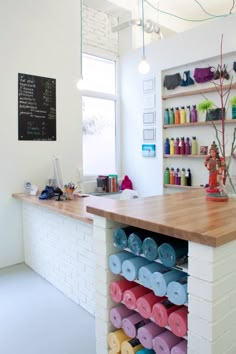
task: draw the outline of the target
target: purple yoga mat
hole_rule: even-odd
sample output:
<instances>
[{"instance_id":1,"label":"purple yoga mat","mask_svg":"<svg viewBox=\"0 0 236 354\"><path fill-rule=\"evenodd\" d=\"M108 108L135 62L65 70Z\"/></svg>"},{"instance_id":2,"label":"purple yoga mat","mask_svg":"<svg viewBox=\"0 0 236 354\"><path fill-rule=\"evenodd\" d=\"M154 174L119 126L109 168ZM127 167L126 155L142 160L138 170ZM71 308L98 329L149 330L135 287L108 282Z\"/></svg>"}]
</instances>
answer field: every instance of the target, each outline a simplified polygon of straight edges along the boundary
<instances>
[{"instance_id":1,"label":"purple yoga mat","mask_svg":"<svg viewBox=\"0 0 236 354\"><path fill-rule=\"evenodd\" d=\"M138 329L138 333L137 336L140 342L144 347L148 349L152 349L153 348L153 344L152 341L155 337L159 335L165 331L165 328L160 327L155 324L156 323L151 322Z\"/></svg>"},{"instance_id":2,"label":"purple yoga mat","mask_svg":"<svg viewBox=\"0 0 236 354\"><path fill-rule=\"evenodd\" d=\"M180 338L176 336L172 333L169 331L167 330L165 331L156 337L154 338L152 342L154 351L159 354L171 354L171 350L174 346L182 341L182 338Z\"/></svg>"},{"instance_id":3,"label":"purple yoga mat","mask_svg":"<svg viewBox=\"0 0 236 354\"><path fill-rule=\"evenodd\" d=\"M134 311L127 308L126 306L123 305L115 307L110 310L110 319L115 328L121 328L122 326L122 320L127 317L133 314L134 312Z\"/></svg>"},{"instance_id":4,"label":"purple yoga mat","mask_svg":"<svg viewBox=\"0 0 236 354\"><path fill-rule=\"evenodd\" d=\"M134 313L128 317L123 319L122 323L122 327L126 335L130 337L131 338L133 338L137 336L137 330L141 327L150 322L149 320L145 320L140 314L136 313Z\"/></svg>"},{"instance_id":5,"label":"purple yoga mat","mask_svg":"<svg viewBox=\"0 0 236 354\"><path fill-rule=\"evenodd\" d=\"M173 347L172 346L171 353L172 354L187 354L187 342L186 340L182 340L182 341Z\"/></svg>"}]
</instances>

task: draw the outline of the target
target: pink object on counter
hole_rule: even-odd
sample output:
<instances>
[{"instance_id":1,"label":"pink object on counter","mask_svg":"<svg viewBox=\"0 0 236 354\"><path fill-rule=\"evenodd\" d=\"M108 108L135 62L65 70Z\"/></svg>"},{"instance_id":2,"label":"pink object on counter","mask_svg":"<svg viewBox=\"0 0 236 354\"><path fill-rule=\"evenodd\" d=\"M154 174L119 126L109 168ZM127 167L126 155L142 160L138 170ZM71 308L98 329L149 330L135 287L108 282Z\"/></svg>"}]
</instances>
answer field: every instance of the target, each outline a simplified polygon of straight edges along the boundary
<instances>
[{"instance_id":1,"label":"pink object on counter","mask_svg":"<svg viewBox=\"0 0 236 354\"><path fill-rule=\"evenodd\" d=\"M165 331L156 337L154 338L152 342L154 351L159 354L171 354L171 351L172 347L173 347L181 341L181 338L180 338L176 336L171 332L167 330L165 330Z\"/></svg>"},{"instance_id":2,"label":"pink object on counter","mask_svg":"<svg viewBox=\"0 0 236 354\"><path fill-rule=\"evenodd\" d=\"M177 336L182 337L186 335L187 333L187 327L188 327L187 323L188 311L187 307L183 306L182 307L175 311L170 314L168 318L168 323L172 332Z\"/></svg>"},{"instance_id":3,"label":"pink object on counter","mask_svg":"<svg viewBox=\"0 0 236 354\"><path fill-rule=\"evenodd\" d=\"M179 306L175 305L172 303L167 299L165 300L153 305L152 312L152 314L151 315L155 323L162 327L165 327L168 323L168 317L172 312L177 310L178 308L179 310Z\"/></svg>"},{"instance_id":4,"label":"pink object on counter","mask_svg":"<svg viewBox=\"0 0 236 354\"><path fill-rule=\"evenodd\" d=\"M140 297L136 302L137 310L144 318L150 318L151 316L153 305L165 299L166 298L157 296L152 292L150 293Z\"/></svg>"},{"instance_id":5,"label":"pink object on counter","mask_svg":"<svg viewBox=\"0 0 236 354\"><path fill-rule=\"evenodd\" d=\"M152 349L153 347L153 345L152 341L155 337L159 335L165 331L165 329L158 326L155 323L151 322L138 329L138 333L137 336L140 342L144 347L148 349Z\"/></svg>"},{"instance_id":6,"label":"pink object on counter","mask_svg":"<svg viewBox=\"0 0 236 354\"><path fill-rule=\"evenodd\" d=\"M172 354L187 354L187 342L186 340L182 340L182 341L173 347L172 346L171 353Z\"/></svg>"},{"instance_id":7,"label":"pink object on counter","mask_svg":"<svg viewBox=\"0 0 236 354\"><path fill-rule=\"evenodd\" d=\"M133 288L137 286L138 285L134 282L131 282L125 279L123 279L119 281L114 281L110 283L109 289L110 295L113 300L118 303L122 301L123 295L125 291L125 290Z\"/></svg>"},{"instance_id":8,"label":"pink object on counter","mask_svg":"<svg viewBox=\"0 0 236 354\"><path fill-rule=\"evenodd\" d=\"M127 317L133 314L135 312L125 307L127 306L121 305L122 306L114 307L110 310L110 319L115 328L121 328L122 326L122 320Z\"/></svg>"},{"instance_id":9,"label":"pink object on counter","mask_svg":"<svg viewBox=\"0 0 236 354\"><path fill-rule=\"evenodd\" d=\"M137 330L141 327L150 322L149 320L145 320L139 313L134 313L128 317L123 319L122 323L122 327L127 336L128 336L131 338L133 338L137 336ZM129 311L131 311L130 309Z\"/></svg>"},{"instance_id":10,"label":"pink object on counter","mask_svg":"<svg viewBox=\"0 0 236 354\"><path fill-rule=\"evenodd\" d=\"M123 295L123 301L126 306L130 309L135 309L136 307L136 303L138 299L138 298L152 292L151 290L144 287L140 285L137 286L131 289L125 291Z\"/></svg>"}]
</instances>

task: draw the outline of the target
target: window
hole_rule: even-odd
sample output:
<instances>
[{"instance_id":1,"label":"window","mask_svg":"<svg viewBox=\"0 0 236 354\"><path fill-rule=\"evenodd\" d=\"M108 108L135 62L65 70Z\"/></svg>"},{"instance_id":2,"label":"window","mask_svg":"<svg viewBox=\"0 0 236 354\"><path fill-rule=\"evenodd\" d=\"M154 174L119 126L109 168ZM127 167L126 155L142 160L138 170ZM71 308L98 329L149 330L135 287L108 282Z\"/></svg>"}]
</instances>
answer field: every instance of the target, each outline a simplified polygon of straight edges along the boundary
<instances>
[{"instance_id":1,"label":"window","mask_svg":"<svg viewBox=\"0 0 236 354\"><path fill-rule=\"evenodd\" d=\"M91 55L83 54L83 73L82 110L83 147L83 175L93 175L117 173L116 162L116 111L117 107L116 84L116 62L114 61Z\"/></svg>"}]
</instances>

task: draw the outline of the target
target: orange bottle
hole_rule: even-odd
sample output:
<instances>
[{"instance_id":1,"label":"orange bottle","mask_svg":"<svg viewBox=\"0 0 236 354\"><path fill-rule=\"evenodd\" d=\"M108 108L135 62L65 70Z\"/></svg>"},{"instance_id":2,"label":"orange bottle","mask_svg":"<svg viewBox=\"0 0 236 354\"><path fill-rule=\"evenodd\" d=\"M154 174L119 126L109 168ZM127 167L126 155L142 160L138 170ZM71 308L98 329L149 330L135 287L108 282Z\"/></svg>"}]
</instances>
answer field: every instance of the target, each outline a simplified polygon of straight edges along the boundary
<instances>
[{"instance_id":1,"label":"orange bottle","mask_svg":"<svg viewBox=\"0 0 236 354\"><path fill-rule=\"evenodd\" d=\"M175 112L175 124L180 124L180 111L178 107L176 107Z\"/></svg>"},{"instance_id":2,"label":"orange bottle","mask_svg":"<svg viewBox=\"0 0 236 354\"><path fill-rule=\"evenodd\" d=\"M174 168L171 168L170 175L170 184L174 185L175 183L175 172Z\"/></svg>"}]
</instances>

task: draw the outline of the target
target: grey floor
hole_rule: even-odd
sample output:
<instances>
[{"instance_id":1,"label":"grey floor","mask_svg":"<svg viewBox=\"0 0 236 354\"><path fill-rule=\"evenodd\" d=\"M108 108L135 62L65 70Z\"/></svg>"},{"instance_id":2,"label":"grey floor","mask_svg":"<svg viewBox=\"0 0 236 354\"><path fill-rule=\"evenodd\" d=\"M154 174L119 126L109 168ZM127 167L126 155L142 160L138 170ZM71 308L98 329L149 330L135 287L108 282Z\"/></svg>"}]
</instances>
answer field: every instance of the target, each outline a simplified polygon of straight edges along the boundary
<instances>
[{"instance_id":1,"label":"grey floor","mask_svg":"<svg viewBox=\"0 0 236 354\"><path fill-rule=\"evenodd\" d=\"M0 354L95 354L95 322L94 317L89 314L79 306L69 299L25 265L22 264L6 268L0 270Z\"/></svg>"}]
</instances>

